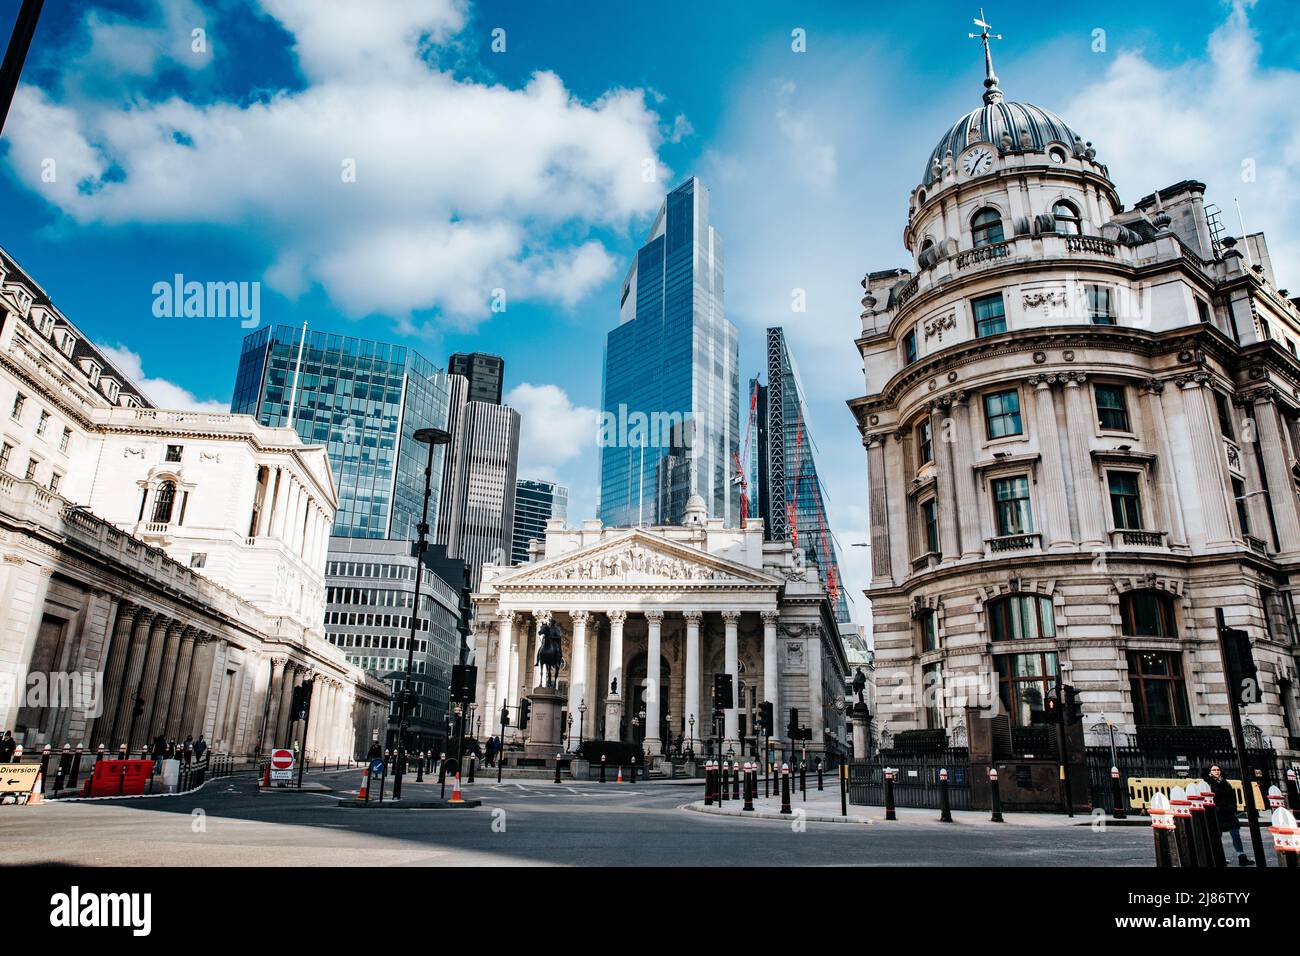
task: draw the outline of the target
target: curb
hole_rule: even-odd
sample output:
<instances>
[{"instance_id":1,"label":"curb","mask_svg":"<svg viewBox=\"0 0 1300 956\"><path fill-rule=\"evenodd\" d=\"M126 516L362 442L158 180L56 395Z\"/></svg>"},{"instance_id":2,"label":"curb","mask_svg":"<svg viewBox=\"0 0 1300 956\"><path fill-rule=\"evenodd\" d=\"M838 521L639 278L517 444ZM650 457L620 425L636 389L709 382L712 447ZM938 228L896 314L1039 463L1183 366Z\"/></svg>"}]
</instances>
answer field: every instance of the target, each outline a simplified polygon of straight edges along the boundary
<instances>
[{"instance_id":1,"label":"curb","mask_svg":"<svg viewBox=\"0 0 1300 956\"><path fill-rule=\"evenodd\" d=\"M452 803L448 801L432 801L410 802L388 800L381 804L377 801L345 800L339 800L338 807L343 808L356 808L376 810L430 810L447 809L451 810L475 808L481 806L482 800L467 799L460 803Z\"/></svg>"},{"instance_id":2,"label":"curb","mask_svg":"<svg viewBox=\"0 0 1300 956\"><path fill-rule=\"evenodd\" d=\"M873 825L876 821L860 816L834 816L822 814L810 814L796 810L789 814L783 814L769 810L737 811L696 804L686 804L683 809L694 812L744 819L757 819L778 821L789 821L797 819L807 822L866 825Z\"/></svg>"}]
</instances>

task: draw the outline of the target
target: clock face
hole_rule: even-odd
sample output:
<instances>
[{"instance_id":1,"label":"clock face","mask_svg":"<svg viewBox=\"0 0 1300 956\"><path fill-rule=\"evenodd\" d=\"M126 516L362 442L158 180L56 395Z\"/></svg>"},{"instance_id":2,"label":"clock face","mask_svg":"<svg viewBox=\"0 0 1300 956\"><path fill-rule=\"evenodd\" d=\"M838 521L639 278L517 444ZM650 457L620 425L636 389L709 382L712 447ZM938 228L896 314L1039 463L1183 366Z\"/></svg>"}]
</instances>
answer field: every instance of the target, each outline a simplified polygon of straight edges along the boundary
<instances>
[{"instance_id":1,"label":"clock face","mask_svg":"<svg viewBox=\"0 0 1300 956\"><path fill-rule=\"evenodd\" d=\"M962 164L965 171L968 175L974 176L983 175L989 171L993 163L993 156L991 150L985 147L979 147L970 151L964 156Z\"/></svg>"}]
</instances>

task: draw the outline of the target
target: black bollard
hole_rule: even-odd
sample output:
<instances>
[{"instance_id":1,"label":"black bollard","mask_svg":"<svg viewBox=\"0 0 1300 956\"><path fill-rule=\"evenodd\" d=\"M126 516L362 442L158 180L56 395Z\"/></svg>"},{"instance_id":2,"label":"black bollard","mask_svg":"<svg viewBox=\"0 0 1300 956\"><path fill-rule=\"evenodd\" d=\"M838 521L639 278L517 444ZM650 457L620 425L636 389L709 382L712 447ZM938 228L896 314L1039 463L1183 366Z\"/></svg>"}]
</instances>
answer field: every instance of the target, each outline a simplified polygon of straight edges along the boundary
<instances>
[{"instance_id":1,"label":"black bollard","mask_svg":"<svg viewBox=\"0 0 1300 956\"><path fill-rule=\"evenodd\" d=\"M440 799L445 799L446 787L447 762L445 753L440 753L439 764Z\"/></svg>"},{"instance_id":2,"label":"black bollard","mask_svg":"<svg viewBox=\"0 0 1300 956\"><path fill-rule=\"evenodd\" d=\"M992 814L991 815L991 822L996 822L1000 823L1004 822L1002 811L997 768L990 768L989 774Z\"/></svg>"},{"instance_id":3,"label":"black bollard","mask_svg":"<svg viewBox=\"0 0 1300 956\"><path fill-rule=\"evenodd\" d=\"M71 767L71 748L70 744L65 742L59 761L54 786L51 791L55 793L62 790ZM43 785L47 790L51 789L43 781Z\"/></svg>"},{"instance_id":4,"label":"black bollard","mask_svg":"<svg viewBox=\"0 0 1300 956\"><path fill-rule=\"evenodd\" d=\"M427 753L421 750L417 755L417 771L416 782L424 782L424 772Z\"/></svg>"},{"instance_id":5,"label":"black bollard","mask_svg":"<svg viewBox=\"0 0 1300 956\"><path fill-rule=\"evenodd\" d=\"M713 805L713 766L711 761L705 762L704 787L705 792L704 803L705 807Z\"/></svg>"},{"instance_id":6,"label":"black bollard","mask_svg":"<svg viewBox=\"0 0 1300 956\"><path fill-rule=\"evenodd\" d=\"M1190 804L1182 788L1175 786L1171 792L1170 803L1172 809L1175 828L1174 835L1178 853L1179 865L1186 868L1198 868L1200 864L1196 856L1195 844L1191 835L1191 817Z\"/></svg>"},{"instance_id":7,"label":"black bollard","mask_svg":"<svg viewBox=\"0 0 1300 956\"><path fill-rule=\"evenodd\" d=\"M756 788L756 780L752 779L754 767L746 763L745 771L744 804L741 811L753 812L755 808L753 802L753 795Z\"/></svg>"},{"instance_id":8,"label":"black bollard","mask_svg":"<svg viewBox=\"0 0 1300 956\"><path fill-rule=\"evenodd\" d=\"M726 802L729 798L728 763L719 759L719 788L718 793L719 804Z\"/></svg>"},{"instance_id":9,"label":"black bollard","mask_svg":"<svg viewBox=\"0 0 1300 956\"><path fill-rule=\"evenodd\" d=\"M97 749L95 763L96 765L104 759L105 749L105 745L101 743Z\"/></svg>"},{"instance_id":10,"label":"black bollard","mask_svg":"<svg viewBox=\"0 0 1300 956\"><path fill-rule=\"evenodd\" d=\"M894 793L893 784L894 776L892 770L885 770L884 790L885 808L885 821L892 821L897 820L894 799Z\"/></svg>"},{"instance_id":11,"label":"black bollard","mask_svg":"<svg viewBox=\"0 0 1300 956\"><path fill-rule=\"evenodd\" d=\"M1300 787L1297 782L1297 772L1293 769L1287 769L1285 780L1288 806L1293 814L1300 813Z\"/></svg>"},{"instance_id":12,"label":"black bollard","mask_svg":"<svg viewBox=\"0 0 1300 956\"><path fill-rule=\"evenodd\" d=\"M600 761L600 770L599 783L604 784L606 783L606 756L602 753Z\"/></svg>"},{"instance_id":13,"label":"black bollard","mask_svg":"<svg viewBox=\"0 0 1300 956\"><path fill-rule=\"evenodd\" d=\"M800 762L800 788L804 802L806 802L807 796L806 775L807 765L806 758Z\"/></svg>"},{"instance_id":14,"label":"black bollard","mask_svg":"<svg viewBox=\"0 0 1300 956\"><path fill-rule=\"evenodd\" d=\"M1123 791L1121 783L1119 770L1116 766L1112 766L1111 771L1113 806L1112 814L1114 819L1118 820L1126 818L1126 813L1124 805Z\"/></svg>"},{"instance_id":15,"label":"black bollard","mask_svg":"<svg viewBox=\"0 0 1300 956\"><path fill-rule=\"evenodd\" d=\"M1156 793L1152 795L1148 811L1152 821L1152 830L1154 834L1156 866L1160 868L1172 868L1178 866L1176 843L1176 831L1168 798L1162 793Z\"/></svg>"},{"instance_id":16,"label":"black bollard","mask_svg":"<svg viewBox=\"0 0 1300 956\"><path fill-rule=\"evenodd\" d=\"M637 761L635 755L631 759L631 783L635 784L637 781Z\"/></svg>"},{"instance_id":17,"label":"black bollard","mask_svg":"<svg viewBox=\"0 0 1300 956\"><path fill-rule=\"evenodd\" d=\"M554 783L559 784L562 782L561 777L561 770L560 759L563 754L557 754L556 761Z\"/></svg>"},{"instance_id":18,"label":"black bollard","mask_svg":"<svg viewBox=\"0 0 1300 956\"><path fill-rule=\"evenodd\" d=\"M1218 826L1214 794L1208 784L1201 787L1201 804L1204 811L1202 815L1203 821L1206 831L1210 853L1210 864L1215 867L1223 867L1227 865L1225 853L1223 848L1221 832Z\"/></svg>"},{"instance_id":19,"label":"black bollard","mask_svg":"<svg viewBox=\"0 0 1300 956\"><path fill-rule=\"evenodd\" d=\"M741 799L740 788L740 784L741 766L739 762L734 762L732 769L732 783L733 787L732 798L737 801Z\"/></svg>"},{"instance_id":20,"label":"black bollard","mask_svg":"<svg viewBox=\"0 0 1300 956\"><path fill-rule=\"evenodd\" d=\"M782 804L780 813L785 815L792 814L792 810L790 800L790 791L789 766L783 763L781 771L781 790Z\"/></svg>"},{"instance_id":21,"label":"black bollard","mask_svg":"<svg viewBox=\"0 0 1300 956\"><path fill-rule=\"evenodd\" d=\"M40 764L39 776L43 790L48 791L51 789L49 779L49 763L51 752L50 746L47 743L43 748Z\"/></svg>"},{"instance_id":22,"label":"black bollard","mask_svg":"<svg viewBox=\"0 0 1300 956\"><path fill-rule=\"evenodd\" d=\"M950 805L948 786L948 773L946 768L941 768L939 772L940 798L940 822L953 822Z\"/></svg>"},{"instance_id":23,"label":"black bollard","mask_svg":"<svg viewBox=\"0 0 1300 956\"><path fill-rule=\"evenodd\" d=\"M820 792L824 791L823 761L819 756L816 761L817 785L817 790Z\"/></svg>"},{"instance_id":24,"label":"black bollard","mask_svg":"<svg viewBox=\"0 0 1300 956\"><path fill-rule=\"evenodd\" d=\"M849 765L847 760L840 765L839 772L839 776L842 816L847 818L847 781L849 770Z\"/></svg>"},{"instance_id":25,"label":"black bollard","mask_svg":"<svg viewBox=\"0 0 1300 956\"><path fill-rule=\"evenodd\" d=\"M78 784L83 753L83 747L79 744L75 750L71 772L70 788L75 789Z\"/></svg>"},{"instance_id":26,"label":"black bollard","mask_svg":"<svg viewBox=\"0 0 1300 956\"><path fill-rule=\"evenodd\" d=\"M468 784L473 784L475 781L475 775L477 759L477 754L471 754L469 760Z\"/></svg>"}]
</instances>

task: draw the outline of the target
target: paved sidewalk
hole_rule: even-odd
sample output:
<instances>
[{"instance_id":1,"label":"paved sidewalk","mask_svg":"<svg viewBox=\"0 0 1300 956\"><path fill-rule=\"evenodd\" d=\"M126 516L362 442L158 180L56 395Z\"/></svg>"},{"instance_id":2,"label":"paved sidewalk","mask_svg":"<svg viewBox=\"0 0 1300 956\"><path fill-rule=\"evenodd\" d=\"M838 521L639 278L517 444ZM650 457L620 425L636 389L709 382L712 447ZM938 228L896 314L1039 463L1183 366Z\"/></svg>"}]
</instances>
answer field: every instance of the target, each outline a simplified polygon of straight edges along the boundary
<instances>
[{"instance_id":1,"label":"paved sidewalk","mask_svg":"<svg viewBox=\"0 0 1300 956\"><path fill-rule=\"evenodd\" d=\"M706 806L702 798L684 806L689 811L755 819L792 821L802 811L804 821L866 825L893 824L885 819L884 807L866 807L849 804L847 817L841 815L840 794L829 788L825 791L808 790L806 802L797 790L791 797L792 815L780 814L780 797L760 798L754 801L755 811L743 811L743 801L728 800L723 803ZM1093 824L1093 818L1082 813L1071 818L1063 814L1033 813L1004 813L1004 823L992 823L989 811L953 810L953 824L940 823L938 809L897 808L897 823L913 825L958 826L988 828L1058 828ZM1117 822L1106 818L1106 826ZM1144 817L1140 824L1147 825Z\"/></svg>"}]
</instances>

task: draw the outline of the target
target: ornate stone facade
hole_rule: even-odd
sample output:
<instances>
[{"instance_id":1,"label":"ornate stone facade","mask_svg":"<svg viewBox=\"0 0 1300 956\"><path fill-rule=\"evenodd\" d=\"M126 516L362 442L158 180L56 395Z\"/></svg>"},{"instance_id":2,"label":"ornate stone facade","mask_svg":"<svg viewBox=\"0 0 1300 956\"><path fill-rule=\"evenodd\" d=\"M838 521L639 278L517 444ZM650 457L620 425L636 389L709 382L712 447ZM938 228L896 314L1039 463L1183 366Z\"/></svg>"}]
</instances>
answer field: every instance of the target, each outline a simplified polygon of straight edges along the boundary
<instances>
[{"instance_id":1,"label":"ornate stone facade","mask_svg":"<svg viewBox=\"0 0 1300 956\"><path fill-rule=\"evenodd\" d=\"M568 703L567 745L574 750L581 739L643 740L647 753L658 757L671 750L715 751L717 746L753 753L755 718L764 700L773 703L781 737L772 744L777 750L790 747L784 736L790 708L798 708L800 724L811 728L810 752L844 754L846 747L843 707L846 661L833 613L814 568L798 564L790 542L764 542L762 521L751 520L746 529L726 529L718 518L686 526L639 529L604 528L599 521L588 521L581 530L566 530L560 520L548 524L544 552L535 561L512 568L485 566L481 591L475 594L475 657L478 667L481 738L498 732L502 704L512 709L507 739L523 736L513 726L519 700L542 681L536 662L538 627L549 618L563 629L564 661L558 684ZM726 711L720 728L712 727L711 692L714 673L732 673L737 706Z\"/></svg>"},{"instance_id":2,"label":"ornate stone facade","mask_svg":"<svg viewBox=\"0 0 1300 956\"><path fill-rule=\"evenodd\" d=\"M1216 641L1215 608L1252 635L1263 695L1245 714L1280 751L1300 748L1296 590L1300 574L1300 361L1300 309L1275 285L1262 236L1222 240L1199 183L1179 182L1125 210L1096 151L1062 122L1037 107L1004 102L991 68L984 108L971 113L940 143L912 197L903 237L917 271L891 269L866 275L859 347L867 394L850 402L866 446L872 540L872 601L880 714L886 732L929 727L964 733L964 704L1011 709L1014 723L1026 722L1056 674L1079 689L1088 727L1228 725L1224 679Z\"/></svg>"}]
</instances>

